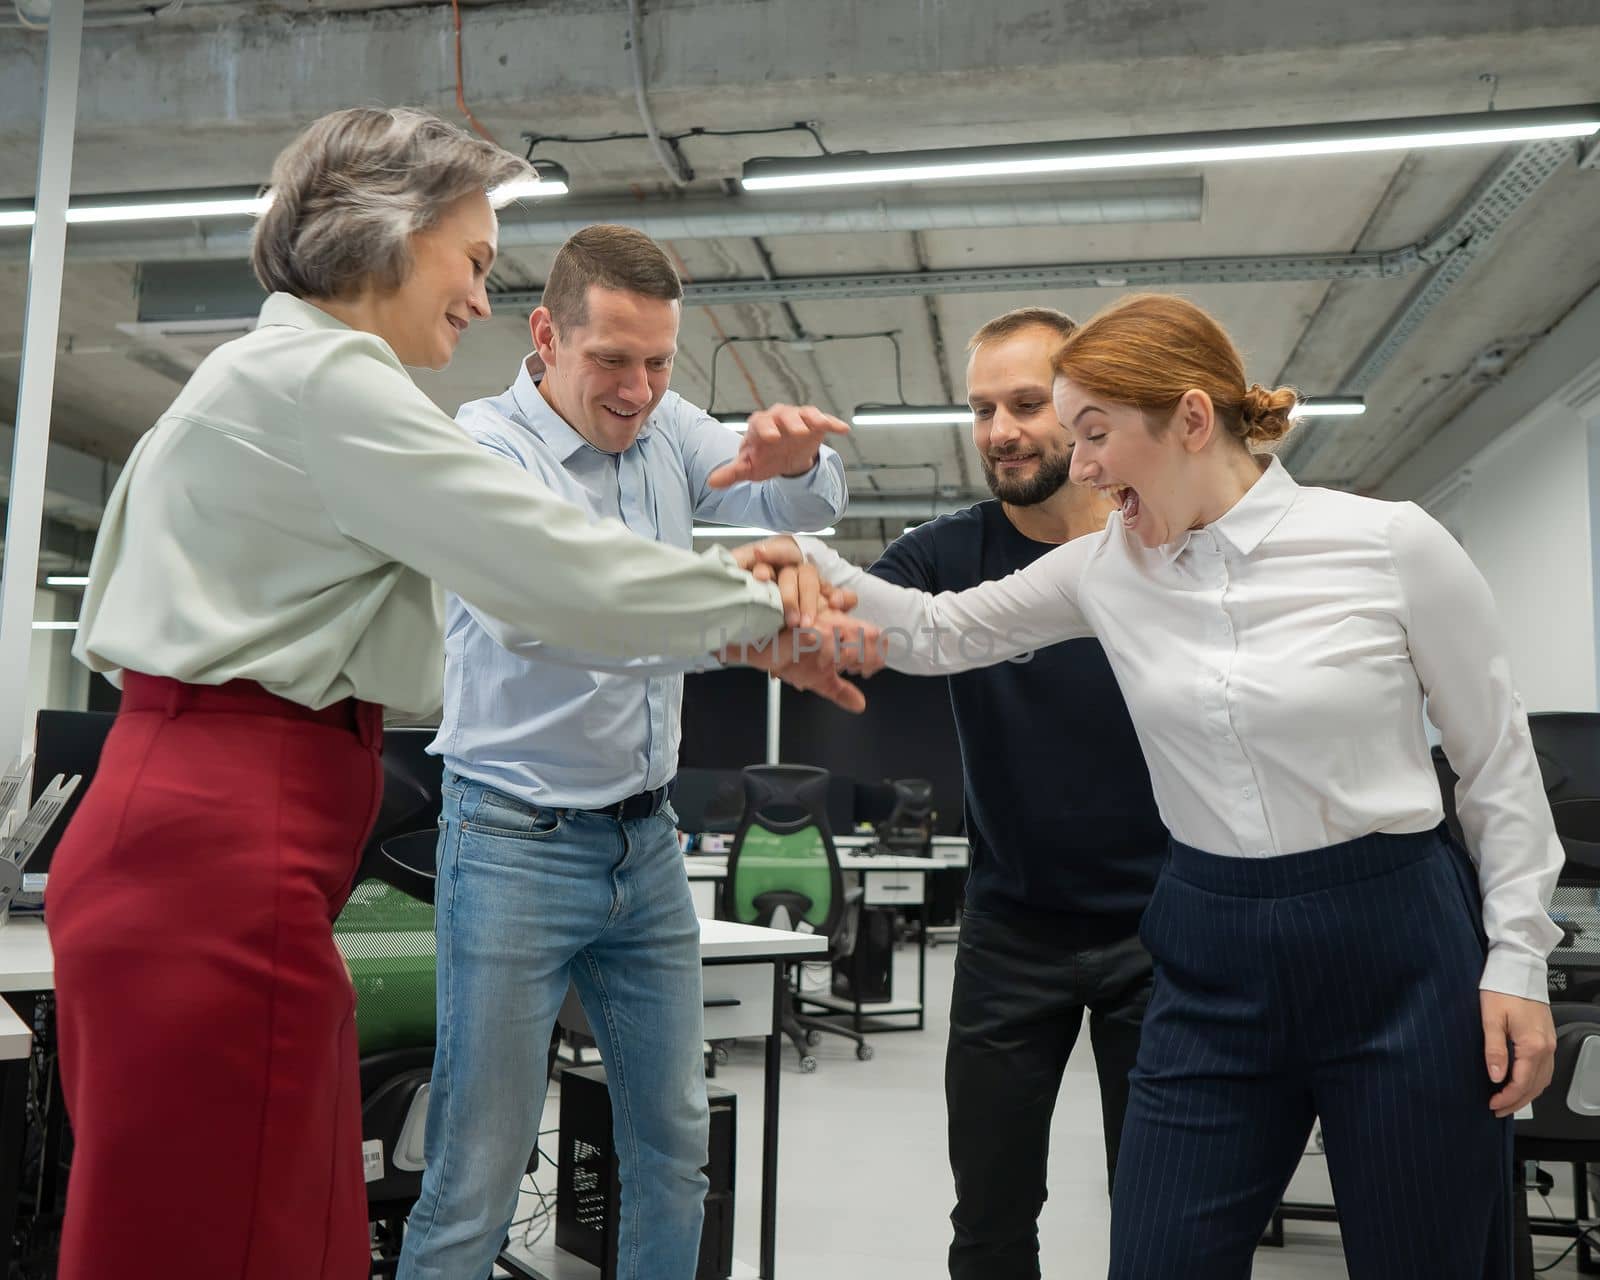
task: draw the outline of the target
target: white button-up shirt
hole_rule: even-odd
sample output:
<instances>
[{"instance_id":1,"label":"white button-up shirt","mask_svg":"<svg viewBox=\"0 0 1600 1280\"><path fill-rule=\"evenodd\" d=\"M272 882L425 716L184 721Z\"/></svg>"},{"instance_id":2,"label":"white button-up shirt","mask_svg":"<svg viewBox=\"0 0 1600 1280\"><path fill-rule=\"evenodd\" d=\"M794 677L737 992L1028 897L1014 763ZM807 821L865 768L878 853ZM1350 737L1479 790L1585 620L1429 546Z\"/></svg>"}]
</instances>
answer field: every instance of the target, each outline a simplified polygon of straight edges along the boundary
<instances>
[{"instance_id":1,"label":"white button-up shirt","mask_svg":"<svg viewBox=\"0 0 1600 1280\"><path fill-rule=\"evenodd\" d=\"M416 719L436 713L442 697L444 587L545 642L611 654L701 654L728 633L767 636L783 625L777 589L739 572L725 550L701 556L646 540L550 494L534 475L480 447L418 389L387 343L285 293L267 298L257 329L210 354L156 425L139 440L110 497L94 552L74 654L114 679L122 668L207 685L246 678L291 701L318 708L352 695Z\"/></svg>"},{"instance_id":2,"label":"white button-up shirt","mask_svg":"<svg viewBox=\"0 0 1600 1280\"><path fill-rule=\"evenodd\" d=\"M1159 548L1145 548L1113 514L1103 534L1069 542L1005 579L938 596L892 586L855 569L815 539L799 540L824 576L859 593L859 615L890 629L890 666L913 673L947 673L1015 656L1064 638L1094 634L1101 638L1130 708L1163 819L1176 840L1221 856L1275 856L1326 847L1373 833L1416 833L1442 821L1441 801L1424 728L1424 702L1458 777L1457 811L1478 869L1489 952L1482 987L1544 1000L1546 957L1561 935L1546 910L1563 858L1488 587L1457 542L1418 507L1298 485L1275 459L1248 492L1220 520Z\"/></svg>"}]
</instances>

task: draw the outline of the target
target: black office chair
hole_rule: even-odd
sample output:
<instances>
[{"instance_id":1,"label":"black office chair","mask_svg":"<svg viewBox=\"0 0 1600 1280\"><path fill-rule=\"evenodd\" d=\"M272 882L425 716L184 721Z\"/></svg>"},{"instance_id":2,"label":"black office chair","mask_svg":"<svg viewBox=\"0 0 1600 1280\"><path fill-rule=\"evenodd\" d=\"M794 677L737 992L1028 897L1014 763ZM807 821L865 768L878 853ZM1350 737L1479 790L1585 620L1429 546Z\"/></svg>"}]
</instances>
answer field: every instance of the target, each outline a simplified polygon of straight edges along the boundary
<instances>
[{"instance_id":1,"label":"black office chair","mask_svg":"<svg viewBox=\"0 0 1600 1280\"><path fill-rule=\"evenodd\" d=\"M1533 1117L1515 1121L1515 1158L1519 1162L1570 1163L1574 1180L1574 1218L1586 1219L1595 1190L1588 1166L1600 1163L1600 714L1571 712L1530 714L1529 726L1540 772L1567 860L1552 898L1551 915L1564 932L1549 961L1549 994L1558 1039L1552 1085L1533 1103ZM1458 840L1463 839L1453 797L1457 778L1439 747L1432 751L1448 824ZM1532 1277L1532 1247L1525 1216L1525 1197L1516 1197L1519 1219L1518 1280ZM1580 1237L1577 1251L1580 1272L1600 1272L1586 1237ZM1535 1224L1542 1234L1574 1236L1578 1228L1541 1219Z\"/></svg>"},{"instance_id":2,"label":"black office chair","mask_svg":"<svg viewBox=\"0 0 1600 1280\"><path fill-rule=\"evenodd\" d=\"M393 1275L397 1267L404 1221L420 1193L427 1106L436 1038L434 909L435 858L441 802L442 761L425 753L434 729L392 728L385 731L383 749L384 790L374 828L365 847L350 899L334 923L335 938L350 967L356 988L364 1150L377 1162L368 1169L367 1194L378 1257L373 1264L373 1276Z\"/></svg>"},{"instance_id":3,"label":"black office chair","mask_svg":"<svg viewBox=\"0 0 1600 1280\"><path fill-rule=\"evenodd\" d=\"M894 804L892 811L876 828L877 840L885 847L898 854L914 856L931 856L934 819L932 804L932 783L926 778L893 779Z\"/></svg>"},{"instance_id":4,"label":"black office chair","mask_svg":"<svg viewBox=\"0 0 1600 1280\"><path fill-rule=\"evenodd\" d=\"M678 818L678 829L696 836L706 833L731 834L736 830L743 810L744 800L743 780L739 770L707 769L687 767L679 769L674 780L671 801Z\"/></svg>"},{"instance_id":5,"label":"black office chair","mask_svg":"<svg viewBox=\"0 0 1600 1280\"><path fill-rule=\"evenodd\" d=\"M730 853L722 900L723 919L825 935L830 961L848 957L853 952L863 892L859 887L846 891L827 815L829 773L826 769L796 765L756 765L743 769L745 806ZM868 1061L874 1053L861 1034L823 1019L799 1015L795 992L782 1024L798 1052L802 1072L815 1071L817 1059L808 1052L824 1033L839 1035L855 1042L857 1058Z\"/></svg>"}]
</instances>

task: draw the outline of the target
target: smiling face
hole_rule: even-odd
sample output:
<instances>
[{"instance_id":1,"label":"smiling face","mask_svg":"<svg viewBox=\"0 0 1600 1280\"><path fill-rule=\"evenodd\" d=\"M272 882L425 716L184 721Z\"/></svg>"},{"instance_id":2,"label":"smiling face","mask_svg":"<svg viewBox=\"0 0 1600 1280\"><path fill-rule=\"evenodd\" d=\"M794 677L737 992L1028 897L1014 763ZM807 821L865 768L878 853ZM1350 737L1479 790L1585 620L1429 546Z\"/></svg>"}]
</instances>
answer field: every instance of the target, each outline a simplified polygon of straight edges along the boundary
<instances>
[{"instance_id":1,"label":"smiling face","mask_svg":"<svg viewBox=\"0 0 1600 1280\"><path fill-rule=\"evenodd\" d=\"M534 344L548 371L540 387L548 402L569 425L598 449L619 454L630 447L669 386L681 313L681 303L591 284L588 288L585 322L558 331L547 308L537 308L531 321Z\"/></svg>"},{"instance_id":2,"label":"smiling face","mask_svg":"<svg viewBox=\"0 0 1600 1280\"><path fill-rule=\"evenodd\" d=\"M1072 436L1062 429L1051 402L1051 357L1062 342L1061 334L1042 326L1031 326L1007 337L982 342L973 352L968 367L968 400L974 412L973 438L990 490L1003 502L1016 506L1034 506L1049 499L1068 482Z\"/></svg>"},{"instance_id":3,"label":"smiling face","mask_svg":"<svg viewBox=\"0 0 1600 1280\"><path fill-rule=\"evenodd\" d=\"M1071 479L1094 488L1117 504L1125 527L1147 548L1171 542L1201 522L1202 495L1196 486L1195 455L1211 438L1209 404L1206 400L1204 429L1198 436L1186 423L1197 407L1189 398L1205 398L1203 392L1188 392L1170 420L1154 429L1141 409L1091 393L1064 377L1056 378L1053 388L1054 409L1073 437Z\"/></svg>"},{"instance_id":4,"label":"smiling face","mask_svg":"<svg viewBox=\"0 0 1600 1280\"><path fill-rule=\"evenodd\" d=\"M446 206L434 225L411 236L412 270L400 287L371 302L376 331L388 342L404 365L440 370L449 364L463 333L474 319L486 318L491 314L486 292L488 274L496 255L497 219L485 193L474 191Z\"/></svg>"}]
</instances>

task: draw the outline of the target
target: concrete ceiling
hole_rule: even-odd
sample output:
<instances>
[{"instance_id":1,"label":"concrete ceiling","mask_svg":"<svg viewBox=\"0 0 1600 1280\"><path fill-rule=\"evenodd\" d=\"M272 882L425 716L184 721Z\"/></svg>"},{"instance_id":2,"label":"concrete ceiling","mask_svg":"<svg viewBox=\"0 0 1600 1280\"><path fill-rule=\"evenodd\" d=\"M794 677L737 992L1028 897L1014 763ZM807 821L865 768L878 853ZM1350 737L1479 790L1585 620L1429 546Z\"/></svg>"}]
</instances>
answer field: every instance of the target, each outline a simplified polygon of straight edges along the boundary
<instances>
[{"instance_id":1,"label":"concrete ceiling","mask_svg":"<svg viewBox=\"0 0 1600 1280\"><path fill-rule=\"evenodd\" d=\"M1587 0L1121 0L1120 4L952 0L656 0L643 20L650 102L662 130L765 128L813 120L830 148L875 150L1184 131L1573 103L1600 100L1600 7ZM444 6L295 2L184 6L153 21L86 31L73 188L79 194L259 183L294 130L322 111L362 102L418 104L457 119L451 11ZM1493 147L1221 166L1158 177L1204 178L1200 220L671 240L695 281L1386 250L1416 245L1441 227L1507 155ZM1600 169L1579 169L1573 153L1516 212L1368 388L1367 417L1306 425L1286 456L1304 480L1375 491L1600 284ZM521 151L521 136L637 132L622 0L517 0L463 5L465 92L474 113L501 142ZM91 232L70 236L52 440L98 459L121 460L213 339L131 333L139 254L90 256ZM1126 290L1096 287L728 304L686 310L675 388L704 404L719 338L898 331L910 403L962 398L966 337L998 311L1040 301L1085 317ZM1253 378L1331 394L1426 275L1187 284L1177 290L1215 311L1238 339ZM985 496L966 432L944 428L862 428L842 446L856 496L899 496L894 515L848 521L841 549L868 558L917 511ZM836 412L897 397L890 345L870 340L737 344L716 358L716 409L748 409L755 400L812 400ZM32 194L45 39L14 26L0 29L0 199ZM574 202L626 197L653 211L681 198L643 141L538 144L571 172ZM505 308L470 334L450 371L418 380L444 408L503 387L526 348L525 310ZM696 174L686 196L715 203L747 156L814 153L809 135L790 132L750 137L689 137L681 145ZM0 231L0 407L14 403L26 277L20 241ZM554 250L526 243L506 250L493 280L498 289L536 289ZM151 235L200 245L199 228L166 226ZM115 20L112 0L90 0L91 21Z\"/></svg>"}]
</instances>

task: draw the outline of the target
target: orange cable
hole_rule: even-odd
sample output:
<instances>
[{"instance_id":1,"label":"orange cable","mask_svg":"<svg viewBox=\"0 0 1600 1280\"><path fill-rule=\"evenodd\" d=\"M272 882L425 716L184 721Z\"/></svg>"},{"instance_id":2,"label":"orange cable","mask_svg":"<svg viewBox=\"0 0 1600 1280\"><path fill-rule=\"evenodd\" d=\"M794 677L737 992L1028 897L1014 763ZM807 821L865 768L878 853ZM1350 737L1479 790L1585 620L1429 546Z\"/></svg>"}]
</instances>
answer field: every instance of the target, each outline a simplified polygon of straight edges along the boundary
<instances>
[{"instance_id":1,"label":"orange cable","mask_svg":"<svg viewBox=\"0 0 1600 1280\"><path fill-rule=\"evenodd\" d=\"M753 410L762 407L759 390L753 377L737 351L736 345L728 342L728 336L712 308L708 306L701 306L701 310L708 319L715 331L728 347L732 359L742 375L751 394ZM667 244L666 246L674 261L681 279L687 284L694 281L680 255L674 246Z\"/></svg>"},{"instance_id":2,"label":"orange cable","mask_svg":"<svg viewBox=\"0 0 1600 1280\"><path fill-rule=\"evenodd\" d=\"M479 134L496 146L501 146L475 116L465 101L462 48L462 29L459 0L451 0L454 24L456 88L456 101L458 108Z\"/></svg>"}]
</instances>

